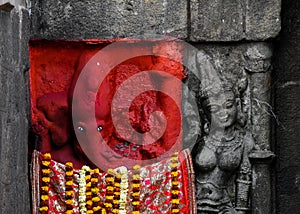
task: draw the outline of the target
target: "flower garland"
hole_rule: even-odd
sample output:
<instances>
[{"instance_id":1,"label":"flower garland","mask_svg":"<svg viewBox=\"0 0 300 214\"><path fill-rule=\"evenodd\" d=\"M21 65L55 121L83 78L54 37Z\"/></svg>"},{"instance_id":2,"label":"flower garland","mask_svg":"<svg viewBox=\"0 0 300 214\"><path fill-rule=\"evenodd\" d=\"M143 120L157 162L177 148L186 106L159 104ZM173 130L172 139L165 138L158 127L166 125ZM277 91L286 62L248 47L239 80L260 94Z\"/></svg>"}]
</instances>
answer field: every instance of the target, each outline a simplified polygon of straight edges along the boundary
<instances>
[{"instance_id":1,"label":"flower garland","mask_svg":"<svg viewBox=\"0 0 300 214\"><path fill-rule=\"evenodd\" d=\"M133 200L132 199L132 203L133 209L132 214L140 214L139 208L140 204L140 173L139 171L140 167L141 166L138 165L134 166L135 173L133 174L132 193L131 195Z\"/></svg>"},{"instance_id":2,"label":"flower garland","mask_svg":"<svg viewBox=\"0 0 300 214\"><path fill-rule=\"evenodd\" d=\"M113 207L112 211L114 214L118 214L119 212L119 208L120 192L120 188L121 178L121 174L118 172L116 172L115 177L114 187L113 191L114 189Z\"/></svg>"},{"instance_id":3,"label":"flower garland","mask_svg":"<svg viewBox=\"0 0 300 214\"><path fill-rule=\"evenodd\" d=\"M99 169L95 168L97 169L94 169L92 174L91 175L91 183L92 201L92 209L94 214L100 213L101 210L100 199L98 193L99 195L99 190L98 186L99 178L98 180L99 174ZM103 212L103 211L101 212L102 214Z\"/></svg>"},{"instance_id":4,"label":"flower garland","mask_svg":"<svg viewBox=\"0 0 300 214\"><path fill-rule=\"evenodd\" d=\"M108 169L108 172L105 178L106 182L106 186L105 203L105 207L107 212L113 208L114 191L114 170L112 169Z\"/></svg>"},{"instance_id":5,"label":"flower garland","mask_svg":"<svg viewBox=\"0 0 300 214\"><path fill-rule=\"evenodd\" d=\"M92 170L90 169L88 170L87 170L85 175L86 187L86 210L87 208L86 214L92 214L93 212L92 207L93 203L92 200L91 183L91 172Z\"/></svg>"},{"instance_id":6,"label":"flower garland","mask_svg":"<svg viewBox=\"0 0 300 214\"><path fill-rule=\"evenodd\" d=\"M81 170L79 170L79 197L78 195L80 213L82 214L86 214L87 210L86 205L86 182L85 175L86 177L86 172L90 170L91 169L87 166L83 166Z\"/></svg>"},{"instance_id":7,"label":"flower garland","mask_svg":"<svg viewBox=\"0 0 300 214\"><path fill-rule=\"evenodd\" d=\"M73 164L71 162L67 162L65 165L66 169L65 178L66 182L65 184L66 192L65 190L66 196L66 201L67 209L65 213L68 214L72 214L73 212L73 206L74 202L73 199L74 195L73 186Z\"/></svg>"},{"instance_id":8,"label":"flower garland","mask_svg":"<svg viewBox=\"0 0 300 214\"><path fill-rule=\"evenodd\" d=\"M49 167L51 160L51 154L49 153L45 153L42 160L42 177L41 196L40 207L39 209L42 214L44 214L48 213L49 207L49 199L48 194L49 190L50 174L51 171Z\"/></svg>"},{"instance_id":9,"label":"flower garland","mask_svg":"<svg viewBox=\"0 0 300 214\"><path fill-rule=\"evenodd\" d=\"M119 170L121 175L120 192L119 209L119 214L126 214L126 206L127 200L128 186L128 171L126 167L124 166L123 166L119 168Z\"/></svg>"},{"instance_id":10,"label":"flower garland","mask_svg":"<svg viewBox=\"0 0 300 214\"><path fill-rule=\"evenodd\" d=\"M171 161L170 165L171 169L172 185L171 191L172 199L171 204L172 202L172 214L176 214L179 213L179 190L178 183L179 185L178 178L179 173L178 170L178 165L179 167L178 160L178 152L175 152L173 156L171 157Z\"/></svg>"},{"instance_id":11,"label":"flower garland","mask_svg":"<svg viewBox=\"0 0 300 214\"><path fill-rule=\"evenodd\" d=\"M103 189L105 186L105 203L101 202L99 194L99 169L92 170L87 166L83 166L81 170L79 170L79 183L78 187L79 193L78 197L80 214L104 214L108 213L119 214L126 214L126 207L129 188L128 173L128 169L124 166L115 169L109 169L105 178L105 183ZM180 200L179 179L178 181L179 173L178 166L179 168L178 151L170 158L170 166L171 170L170 174L171 178L171 214L178 214L180 211L179 204ZM49 209L49 195L50 172L51 155L47 153L43 155L42 164L42 179L40 208L39 209L42 214L48 213ZM65 164L66 173L65 171L65 180L66 214L73 214L74 202L73 178L74 174L73 164L70 161ZM140 214L140 165L135 165L133 170L131 189L132 187L131 196L132 214Z\"/></svg>"}]
</instances>

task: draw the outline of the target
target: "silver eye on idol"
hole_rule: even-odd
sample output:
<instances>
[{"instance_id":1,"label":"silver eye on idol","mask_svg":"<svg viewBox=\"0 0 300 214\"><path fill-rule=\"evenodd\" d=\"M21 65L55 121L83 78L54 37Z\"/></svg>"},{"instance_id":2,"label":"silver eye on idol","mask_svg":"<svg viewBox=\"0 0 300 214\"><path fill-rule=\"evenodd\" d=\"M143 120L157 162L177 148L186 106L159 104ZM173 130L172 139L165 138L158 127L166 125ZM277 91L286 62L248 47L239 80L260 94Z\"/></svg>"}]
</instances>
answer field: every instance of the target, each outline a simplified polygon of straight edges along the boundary
<instances>
[{"instance_id":1,"label":"silver eye on idol","mask_svg":"<svg viewBox=\"0 0 300 214\"><path fill-rule=\"evenodd\" d=\"M103 130L103 126L99 125L97 128L97 131L100 132Z\"/></svg>"},{"instance_id":2,"label":"silver eye on idol","mask_svg":"<svg viewBox=\"0 0 300 214\"><path fill-rule=\"evenodd\" d=\"M84 132L85 130L85 128L81 126L78 126L77 129L79 132Z\"/></svg>"}]
</instances>

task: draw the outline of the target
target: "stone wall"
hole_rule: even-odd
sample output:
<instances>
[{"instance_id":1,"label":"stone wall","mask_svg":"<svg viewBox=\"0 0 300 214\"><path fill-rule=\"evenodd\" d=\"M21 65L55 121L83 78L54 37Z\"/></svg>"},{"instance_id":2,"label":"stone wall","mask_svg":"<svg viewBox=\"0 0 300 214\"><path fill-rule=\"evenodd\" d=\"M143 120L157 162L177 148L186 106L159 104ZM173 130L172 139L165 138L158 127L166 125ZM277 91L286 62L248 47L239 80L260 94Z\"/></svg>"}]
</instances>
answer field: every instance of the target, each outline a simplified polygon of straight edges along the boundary
<instances>
[{"instance_id":1,"label":"stone wall","mask_svg":"<svg viewBox=\"0 0 300 214\"><path fill-rule=\"evenodd\" d=\"M300 63L299 59L300 53L300 20L299 16L300 10L300 1L287 0L282 2L282 17L283 24L280 36L280 40L276 41L275 56L273 62L274 66L273 79L272 83L273 87L275 113L277 117L273 123L276 124L273 137L275 142L277 158L276 164L277 182L276 188L277 190L276 204L278 213L298 213L300 208L299 197L300 199L300 158L299 154L300 150L300 100Z\"/></svg>"},{"instance_id":2,"label":"stone wall","mask_svg":"<svg viewBox=\"0 0 300 214\"><path fill-rule=\"evenodd\" d=\"M272 39L278 35L281 25L280 15L281 7L281 0L260 1L256 0L200 1L193 0L189 1L126 0L100 1L66 1L62 0L48 1L33 0L32 5L32 37L47 39L63 39L72 40L98 38L105 39L124 37L138 37L142 35L153 34L168 35L189 41L198 48L206 52L220 69L226 73L232 74L236 72L246 72L249 82L249 87L246 98L248 109L248 124L247 129L253 133L259 152L252 157L254 164L252 195L252 213L262 214L271 213L275 210L272 204L272 194L273 182L269 164L273 156L271 151L272 147L270 140L270 120L273 111L270 102L270 84L272 48Z\"/></svg>"},{"instance_id":3,"label":"stone wall","mask_svg":"<svg viewBox=\"0 0 300 214\"><path fill-rule=\"evenodd\" d=\"M0 5L0 94L1 98L0 103L0 191L0 213L30 213L30 195L28 177L28 155L27 157L28 143L27 139L28 133L28 114L29 110L28 93L28 72L29 68L28 51L28 45L30 29L29 13L27 9L16 4L2 10ZM1 6L3 1L0 1Z\"/></svg>"},{"instance_id":4,"label":"stone wall","mask_svg":"<svg viewBox=\"0 0 300 214\"><path fill-rule=\"evenodd\" d=\"M208 2L204 0L178 0L174 1L168 0L161 1L155 0L126 0L82 1L70 1L60 0L50 1L32 0L32 7L33 14L32 23L33 37L38 37L46 39L74 39L109 38L137 36L147 34L152 34L169 35L178 38L194 42L205 41L239 41L243 40L256 41L268 40L277 36L280 30L280 12L281 0L275 0L260 1L256 0L229 0L223 1L215 0Z\"/></svg>"},{"instance_id":5,"label":"stone wall","mask_svg":"<svg viewBox=\"0 0 300 214\"><path fill-rule=\"evenodd\" d=\"M274 147L270 140L270 120L273 111L270 105L270 84L271 66L270 62L273 52L272 43L280 31L281 21L280 15L281 7L281 0L240 0L211 1L197 0L160 0L132 0L76 1L58 0L49 1L31 0L31 38L74 40L95 38L106 39L124 37L136 37L155 34L168 35L190 42L196 47L207 52L216 64L227 73L231 74L237 71L245 71L249 80L249 88L247 93L248 119L248 129L253 133L259 153L254 154L252 158L254 165L252 196L252 213L263 214L276 212L272 202L272 195L273 182L269 163L273 156L271 151ZM27 46L29 30L29 23L28 10L20 8L12 0L10 5L6 5L0 13L1 26L0 83L0 94L5 98L0 101L0 136L1 142L0 146L1 168L0 198L1 206L0 213L29 213L29 204L27 176L27 120L28 116L27 81ZM279 192L279 199L286 198L283 192ZM0 5L6 3L6 1L0 1ZM283 184L285 180L280 180L283 176L278 178ZM286 213L282 207L280 213Z\"/></svg>"}]
</instances>

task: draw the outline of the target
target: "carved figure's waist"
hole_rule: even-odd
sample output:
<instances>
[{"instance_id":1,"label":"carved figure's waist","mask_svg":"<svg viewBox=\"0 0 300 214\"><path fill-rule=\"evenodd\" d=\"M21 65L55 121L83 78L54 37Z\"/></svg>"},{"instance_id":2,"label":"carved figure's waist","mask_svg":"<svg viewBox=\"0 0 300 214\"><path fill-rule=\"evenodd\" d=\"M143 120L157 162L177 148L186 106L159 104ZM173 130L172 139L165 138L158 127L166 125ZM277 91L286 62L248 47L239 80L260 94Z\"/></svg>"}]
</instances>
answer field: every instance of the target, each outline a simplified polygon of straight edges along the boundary
<instances>
[{"instance_id":1,"label":"carved figure's waist","mask_svg":"<svg viewBox=\"0 0 300 214\"><path fill-rule=\"evenodd\" d=\"M202 182L197 180L196 189L197 187L197 193L198 205L205 204L217 205L224 204L230 202L230 199L228 195L226 187L221 187L214 184L210 182Z\"/></svg>"}]
</instances>

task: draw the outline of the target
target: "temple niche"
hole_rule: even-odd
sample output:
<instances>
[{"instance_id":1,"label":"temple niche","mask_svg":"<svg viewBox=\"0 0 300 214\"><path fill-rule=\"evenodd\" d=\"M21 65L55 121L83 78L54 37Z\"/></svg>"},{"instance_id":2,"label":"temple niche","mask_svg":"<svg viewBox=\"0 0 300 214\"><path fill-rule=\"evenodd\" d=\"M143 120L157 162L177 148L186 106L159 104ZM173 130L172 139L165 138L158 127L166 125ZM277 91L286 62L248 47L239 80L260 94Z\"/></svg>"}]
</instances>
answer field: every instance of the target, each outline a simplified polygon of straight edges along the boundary
<instances>
[{"instance_id":1,"label":"temple niche","mask_svg":"<svg viewBox=\"0 0 300 214\"><path fill-rule=\"evenodd\" d=\"M117 155L117 161L107 162L99 156L95 160L103 163L106 171L112 174L121 172L136 177L139 173L144 180L143 197L147 199L141 210L146 213L152 213L159 206L161 213L173 207L175 213L181 208L183 213L197 212L196 201L199 213L218 213L222 212L258 214L291 213L298 209L299 183L298 126L297 120L298 81L298 50L299 26L296 18L299 13L299 1L270 0L266 1L250 0L229 1L183 0L124 0L80 1L0 0L0 96L0 205L2 213L22 213L39 212L40 206L45 213L47 202L45 182L49 180L49 166L56 185L61 180L61 185L51 186L51 205L57 204L61 214L74 206L67 199L77 193L79 168L94 178L101 172L87 170L84 164L95 167L82 150L87 149L79 142L95 142L94 148L104 149L108 156ZM118 65L104 81L99 93L94 93L97 72L83 82L89 86L88 95L79 90L87 105L77 105L76 124L71 118L72 89L82 67L94 53L119 40L129 41L133 38L163 38L167 41L177 38L197 49L178 54L180 63L163 58L146 55L132 59ZM155 84L158 77L167 81L156 86L161 92L165 90L175 96L171 99L163 93L151 91L142 93L133 100L134 91L146 80L152 84L144 84L144 89ZM146 168L131 171L119 170L113 172L107 167L119 167L120 158L134 160L128 161L131 166L142 160ZM148 69L165 71L163 77L154 73L128 82L131 86L120 87L131 76ZM123 119L117 124L122 126L125 118L129 119L119 134L112 125L114 119L109 117L110 109ZM148 168L151 164L143 161L149 158L155 158L165 153L156 169L157 174L152 175L153 168ZM122 102L113 109L109 104L118 88L123 92L115 97ZM81 119L93 111L97 109L95 124ZM177 185L161 185L178 179L184 184L178 192ZM74 176L75 192L65 192L70 186L72 172ZM136 198L129 198L136 205L130 207L129 212L138 210ZM156 143L152 145L143 146L135 142L145 142L150 139ZM89 98L99 97L101 101L91 106ZM154 47L152 53L169 50L165 47ZM116 56L128 56L124 47ZM93 140L99 137L108 142L108 147L103 147L103 141ZM133 132L138 132L134 139L124 140ZM104 64L95 62L91 68L100 67ZM174 201L170 200L169 190L173 190ZM178 139L179 144L165 154ZM170 75L176 76L176 82L168 79ZM163 195L152 189L159 187ZM164 177L165 170L169 172L170 177ZM179 159L185 164L176 166ZM272 152L277 152L276 163ZM149 130L153 130L150 135L144 136ZM128 106L127 100L132 100L132 105ZM178 155L175 150L185 151ZM75 201L76 213L79 206ZM32 169L31 178L28 167ZM157 138L166 129L165 134Z\"/></svg>"},{"instance_id":2,"label":"temple niche","mask_svg":"<svg viewBox=\"0 0 300 214\"><path fill-rule=\"evenodd\" d=\"M265 44L247 44L235 46L219 45L213 48L209 45L197 45L185 51L181 43L162 40L153 46L141 43L131 51L138 53L136 57L121 61L106 74L99 87L99 67L106 65L108 58L96 56L98 52L117 41L105 40L81 41L55 41L32 40L30 44L31 62L30 84L31 88L31 146L42 153L34 152L33 156L43 158L42 154L50 152L54 163L52 171L62 163L72 162L75 171L88 164L91 168L100 167L96 163L101 163L100 171L105 171L125 165L129 169L138 163L145 167L144 179L151 175L148 167L159 162L162 168L174 151L185 151L177 157L184 163L181 170L186 174L180 176L183 182L181 192L189 193L176 208L185 213L189 207L191 213L255 213L256 208L268 210L271 206L269 202L263 202L257 199L256 195L269 194L271 187L269 165L274 155L270 150L268 132L270 108L267 91L269 86L271 47ZM156 201L161 200L165 202L158 206L162 212L171 208L164 205L168 201L163 195L168 189L152 192ZM125 40L117 48L115 58L122 58L128 50L130 42ZM129 127L142 134L152 129L152 138L137 135L131 139ZM47 207L54 210L65 210L65 200L57 201L59 206ZM34 180L34 194L39 204L39 184ZM59 186L52 184L51 194L60 195ZM164 118L158 115L151 119L154 111L161 111L167 119L164 125ZM157 174L153 182L169 182ZM52 176L62 176L69 167L65 167ZM155 135L161 131L163 123L166 131L156 140ZM112 119L113 113L123 120L117 124ZM143 74L144 70L159 70L159 73ZM142 84L143 89L131 77L140 74L137 79ZM142 49L151 52L152 56L140 54ZM118 100L118 107L111 105L114 99ZM143 212L150 212L152 208L143 207ZM117 130L116 125L128 124ZM33 168L33 175L37 173L37 168ZM149 195L143 194L145 201ZM149 88L146 83L152 85L153 89ZM83 76L85 71L89 72L87 76ZM125 124L126 118L131 123ZM165 168L160 173L171 169ZM35 203L35 210L40 209ZM142 91L135 95L134 91ZM154 139L152 144L146 143ZM38 167L37 161L33 166ZM192 157L186 149L190 150ZM193 201L187 206L189 200ZM169 75L177 80L172 80ZM154 162L149 161L157 158Z\"/></svg>"},{"instance_id":3,"label":"temple niche","mask_svg":"<svg viewBox=\"0 0 300 214\"><path fill-rule=\"evenodd\" d=\"M31 108L31 133L32 157L31 176L34 213L60 212L91 213L155 213L157 209L162 213L196 213L194 196L195 194L191 156L189 150L183 150L181 126L182 81L187 78L182 61L183 56L178 41L154 40L121 40L58 41L32 40L30 44L30 57L31 61L30 76Z\"/></svg>"},{"instance_id":4,"label":"temple niche","mask_svg":"<svg viewBox=\"0 0 300 214\"><path fill-rule=\"evenodd\" d=\"M109 123L102 124L105 112L97 116L99 120L96 125L86 126L70 124L59 114L49 114L49 101L54 98L64 106L58 110L63 114L69 109L69 95L66 89L71 85L72 79L82 58L79 46L73 49L67 45L65 50L71 50L57 67L64 74L64 66L70 57L74 57L70 65L75 63L75 67L69 66L67 70L75 72L70 76L65 76L69 85L62 83L54 95L46 91L39 94L35 111L43 120L33 120L33 131L43 135L42 140L47 143L39 146L49 145L54 158L63 162L74 150L67 141L76 144L71 128L69 136L60 127L72 127L79 133L86 133L91 128L110 140L112 148L124 157L132 157L137 154L135 158L154 157L167 150L175 138L182 138L182 148L189 148L193 153L195 172L199 212L273 213L272 196L273 183L270 166L273 156L270 138L270 118L274 116L270 103L270 81L272 49L272 39L276 37L280 30L280 0L264 1L234 1L230 2L218 1L164 1L104 1L98 2L86 1L58 1L33 1L32 18L32 37L53 40L72 40L96 38L100 39L131 38L161 34L168 40L170 36L189 42L198 49L183 55L184 66L176 64L171 69L187 87L182 87L174 100L174 105L165 105L160 101L172 102L160 93L141 94L130 110L131 124L134 129L144 133L150 129L146 121L151 112L161 110L169 116L170 127L165 127L171 131L159 140L155 146L144 149L128 141L124 141L121 136L114 132ZM170 64L163 60L144 57L139 65L130 65L130 73L146 69L145 65L160 69ZM179 137L175 126L179 119L172 112L177 111L176 102L181 102L183 135ZM113 91L116 83L121 82L129 76L113 76L103 88L108 91ZM141 100L148 101L142 108L147 109L146 113L134 113L142 104ZM85 162L86 157L80 155L80 161L76 163L79 157L74 156L72 161L79 166L81 162ZM45 81L49 88L58 80L55 75L50 82ZM223 126L225 132L227 137L221 138L219 130ZM54 123L55 117L60 118L63 123L59 125ZM98 45L89 41L90 51ZM120 73L127 69L127 65L118 67ZM60 149L66 150L64 157L58 154ZM88 108L82 108L81 114L89 113ZM55 63L57 53L53 49L53 58ZM76 154L81 150L75 145ZM48 77L41 76L42 83ZM206 77L218 77L216 81ZM218 97L220 90L224 96ZM97 132L89 137L98 136ZM167 83L163 88L170 88ZM163 117L156 121L164 121ZM162 141L167 143L164 148ZM46 146L41 151L46 151Z\"/></svg>"}]
</instances>

